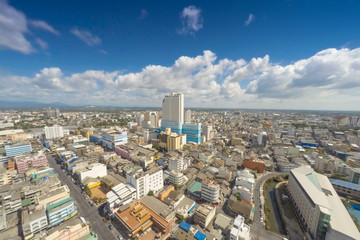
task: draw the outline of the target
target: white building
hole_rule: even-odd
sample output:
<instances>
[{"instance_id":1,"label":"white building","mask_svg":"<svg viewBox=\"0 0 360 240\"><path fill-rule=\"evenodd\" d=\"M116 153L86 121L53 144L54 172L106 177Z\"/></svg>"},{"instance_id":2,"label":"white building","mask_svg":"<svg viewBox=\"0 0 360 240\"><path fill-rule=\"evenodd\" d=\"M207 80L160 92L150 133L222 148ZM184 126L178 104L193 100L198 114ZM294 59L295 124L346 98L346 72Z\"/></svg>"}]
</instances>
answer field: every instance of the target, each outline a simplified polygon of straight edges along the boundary
<instances>
[{"instance_id":1,"label":"white building","mask_svg":"<svg viewBox=\"0 0 360 240\"><path fill-rule=\"evenodd\" d=\"M191 110L190 111L189 109L185 111L185 115L184 120L186 123L190 123L191 121L191 117L192 119L191 115L191 113L192 115Z\"/></svg>"},{"instance_id":2,"label":"white building","mask_svg":"<svg viewBox=\"0 0 360 240\"><path fill-rule=\"evenodd\" d=\"M185 95L181 94L170 93L170 95L165 96L165 97L162 103L162 117L163 121L168 121L184 123L184 96Z\"/></svg>"},{"instance_id":3,"label":"white building","mask_svg":"<svg viewBox=\"0 0 360 240\"><path fill-rule=\"evenodd\" d=\"M136 199L136 189L131 186L127 184L120 183L112 188L106 195L107 199L106 208L107 211L111 216L119 207L129 203Z\"/></svg>"},{"instance_id":4,"label":"white building","mask_svg":"<svg viewBox=\"0 0 360 240\"><path fill-rule=\"evenodd\" d=\"M109 148L112 149L120 145L126 144L128 139L127 132L126 130L122 129L104 129L102 132L102 140L101 140L103 144L104 145Z\"/></svg>"},{"instance_id":5,"label":"white building","mask_svg":"<svg viewBox=\"0 0 360 240\"><path fill-rule=\"evenodd\" d=\"M219 199L220 191L220 186L216 182L209 179L205 179L204 181L203 179L201 190L201 199L211 203L217 203Z\"/></svg>"},{"instance_id":6,"label":"white building","mask_svg":"<svg viewBox=\"0 0 360 240\"><path fill-rule=\"evenodd\" d=\"M243 170L245 171L238 171L238 175L235 180L235 185L238 186L242 186L246 188L250 191L252 191L255 183L255 179L253 174L252 174L247 170Z\"/></svg>"},{"instance_id":7,"label":"white building","mask_svg":"<svg viewBox=\"0 0 360 240\"><path fill-rule=\"evenodd\" d=\"M292 170L290 173L288 184L289 197L293 204L303 228L314 238L329 240L347 239L351 240L360 239L360 234L346 209L329 180L326 176L316 173L313 169L305 167L300 167Z\"/></svg>"},{"instance_id":8,"label":"white building","mask_svg":"<svg viewBox=\"0 0 360 240\"><path fill-rule=\"evenodd\" d=\"M60 138L64 137L63 127L61 126L55 126L57 125L50 127L45 126L44 129L45 134L45 138L48 139Z\"/></svg>"},{"instance_id":9,"label":"white building","mask_svg":"<svg viewBox=\"0 0 360 240\"><path fill-rule=\"evenodd\" d=\"M194 219L194 222L202 227L202 228L206 228L215 216L216 212L216 208L209 205L203 205L205 204L201 205L197 208Z\"/></svg>"},{"instance_id":10,"label":"white building","mask_svg":"<svg viewBox=\"0 0 360 240\"><path fill-rule=\"evenodd\" d=\"M186 181L184 174L180 172L176 171L175 172L174 170L170 172L169 177L169 182L175 186L179 186L183 185Z\"/></svg>"},{"instance_id":11,"label":"white building","mask_svg":"<svg viewBox=\"0 0 360 240\"><path fill-rule=\"evenodd\" d=\"M249 240L250 238L250 227L244 223L245 219L240 215L238 215L235 219L232 227L230 232L230 236L229 239L232 240Z\"/></svg>"},{"instance_id":12,"label":"white building","mask_svg":"<svg viewBox=\"0 0 360 240\"><path fill-rule=\"evenodd\" d=\"M27 238L31 237L36 233L48 227L48 222L45 210L44 208L39 208L41 209L35 209L31 210L27 209L23 210L21 218L22 222L22 229L24 237Z\"/></svg>"},{"instance_id":13,"label":"white building","mask_svg":"<svg viewBox=\"0 0 360 240\"><path fill-rule=\"evenodd\" d=\"M232 189L232 194L234 194L239 193L242 199L247 201L251 203L252 197L252 191L247 188L243 186L234 186L233 191Z\"/></svg>"},{"instance_id":14,"label":"white building","mask_svg":"<svg viewBox=\"0 0 360 240\"><path fill-rule=\"evenodd\" d=\"M187 168L190 164L188 158L187 160L180 158L182 159L169 159L169 167L168 167L170 171L176 171L181 172L187 169Z\"/></svg>"},{"instance_id":15,"label":"white building","mask_svg":"<svg viewBox=\"0 0 360 240\"><path fill-rule=\"evenodd\" d=\"M257 137L257 144L260 146L265 146L266 144L267 138L267 134L266 132L262 132L258 134Z\"/></svg>"},{"instance_id":16,"label":"white building","mask_svg":"<svg viewBox=\"0 0 360 240\"><path fill-rule=\"evenodd\" d=\"M100 178L106 176L107 174L107 170L106 165L105 165L101 163L96 163L89 166L84 169L78 170L76 171L79 176L79 178L81 182L87 177L95 178L100 177Z\"/></svg>"},{"instance_id":17,"label":"white building","mask_svg":"<svg viewBox=\"0 0 360 240\"><path fill-rule=\"evenodd\" d=\"M212 125L207 125L203 124L202 127L202 135L205 139L205 141L208 141L214 138L215 132L213 129Z\"/></svg>"},{"instance_id":18,"label":"white building","mask_svg":"<svg viewBox=\"0 0 360 240\"><path fill-rule=\"evenodd\" d=\"M157 192L160 190L164 187L163 180L163 170L158 168L154 168L146 172L134 172L130 174L127 175L127 183L133 186L136 190L137 195L137 199L139 199L148 194L151 189L153 192Z\"/></svg>"}]
</instances>

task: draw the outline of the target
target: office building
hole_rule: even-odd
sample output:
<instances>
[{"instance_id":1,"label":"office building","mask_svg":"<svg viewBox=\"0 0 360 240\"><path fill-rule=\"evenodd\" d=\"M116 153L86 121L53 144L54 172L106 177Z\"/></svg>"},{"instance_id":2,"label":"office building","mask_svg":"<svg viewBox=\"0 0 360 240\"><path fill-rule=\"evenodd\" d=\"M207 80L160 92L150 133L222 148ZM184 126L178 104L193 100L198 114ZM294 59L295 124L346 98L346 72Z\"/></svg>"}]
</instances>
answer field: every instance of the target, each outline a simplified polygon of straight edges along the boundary
<instances>
[{"instance_id":1,"label":"office building","mask_svg":"<svg viewBox=\"0 0 360 240\"><path fill-rule=\"evenodd\" d=\"M184 123L184 96L185 95L181 94L170 93L170 95L165 96L165 97L162 103L162 112L163 116L162 117L163 121L167 121L174 122Z\"/></svg>"},{"instance_id":2,"label":"office building","mask_svg":"<svg viewBox=\"0 0 360 240\"><path fill-rule=\"evenodd\" d=\"M177 239L180 240L206 240L206 235L198 230L190 224L184 221L182 221L179 225L179 229Z\"/></svg>"},{"instance_id":3,"label":"office building","mask_svg":"<svg viewBox=\"0 0 360 240\"><path fill-rule=\"evenodd\" d=\"M210 203L218 203L219 198L220 194L220 185L216 183L217 182L212 180L207 178L208 179L206 179L202 181L201 194L201 199L202 199Z\"/></svg>"},{"instance_id":4,"label":"office building","mask_svg":"<svg viewBox=\"0 0 360 240\"><path fill-rule=\"evenodd\" d=\"M313 169L306 167L300 167L295 169L291 170L288 183L288 189L289 197L293 205L303 229L310 234L313 239L324 239L328 240L349 239L353 240L360 239L360 234L353 221L329 180L326 176L316 173Z\"/></svg>"},{"instance_id":5,"label":"office building","mask_svg":"<svg viewBox=\"0 0 360 240\"><path fill-rule=\"evenodd\" d=\"M76 215L77 213L77 208L74 201L72 197L68 197L59 201L54 202L47 206L46 209L48 219L49 227L51 227L57 225L66 220Z\"/></svg>"},{"instance_id":6,"label":"office building","mask_svg":"<svg viewBox=\"0 0 360 240\"><path fill-rule=\"evenodd\" d=\"M44 129L45 134L45 138L48 139L60 138L64 137L64 133L63 128L62 126L55 126L57 125L50 127L45 126Z\"/></svg>"},{"instance_id":7,"label":"office building","mask_svg":"<svg viewBox=\"0 0 360 240\"><path fill-rule=\"evenodd\" d=\"M24 155L23 155L15 157L14 158L16 165L17 171L18 173L22 173L28 170L29 169L37 167L46 166L48 165L47 157L43 154L26 154Z\"/></svg>"},{"instance_id":8,"label":"office building","mask_svg":"<svg viewBox=\"0 0 360 240\"><path fill-rule=\"evenodd\" d=\"M189 109L185 111L185 115L184 118L185 123L191 123L192 116L191 109L190 111Z\"/></svg>"},{"instance_id":9,"label":"office building","mask_svg":"<svg viewBox=\"0 0 360 240\"><path fill-rule=\"evenodd\" d=\"M137 199L139 199L148 194L150 190L154 192L158 192L159 191L164 187L163 178L163 169L154 167L148 171L144 172L136 172L128 173L126 177L127 177L127 183L134 187L136 190L137 195Z\"/></svg>"},{"instance_id":10,"label":"office building","mask_svg":"<svg viewBox=\"0 0 360 240\"><path fill-rule=\"evenodd\" d=\"M49 107L50 108L46 108L43 110L43 114L45 117L58 118L60 115L60 110L58 108L54 109Z\"/></svg>"},{"instance_id":11,"label":"office building","mask_svg":"<svg viewBox=\"0 0 360 240\"><path fill-rule=\"evenodd\" d=\"M214 138L215 132L213 129L212 125L202 125L202 136L204 139L204 141L208 141Z\"/></svg>"},{"instance_id":12,"label":"office building","mask_svg":"<svg viewBox=\"0 0 360 240\"><path fill-rule=\"evenodd\" d=\"M216 212L216 208L209 205L205 205L203 204L198 207L195 213L194 222L203 228L206 228L215 216Z\"/></svg>"},{"instance_id":13,"label":"office building","mask_svg":"<svg viewBox=\"0 0 360 240\"><path fill-rule=\"evenodd\" d=\"M113 215L114 212L120 207L131 202L136 199L136 189L131 186L127 184L120 183L112 188L106 195L107 200L105 208L107 211L109 215Z\"/></svg>"},{"instance_id":14,"label":"office building","mask_svg":"<svg viewBox=\"0 0 360 240\"><path fill-rule=\"evenodd\" d=\"M6 145L5 147L5 151L6 157L10 157L17 156L21 155L25 153L30 153L32 150L31 144L27 142L21 142L16 144L10 145Z\"/></svg>"},{"instance_id":15,"label":"office building","mask_svg":"<svg viewBox=\"0 0 360 240\"><path fill-rule=\"evenodd\" d=\"M142 121L148 122L149 128L158 128L159 126L159 121L158 114L155 112L148 112L144 114L144 120Z\"/></svg>"},{"instance_id":16,"label":"office building","mask_svg":"<svg viewBox=\"0 0 360 240\"><path fill-rule=\"evenodd\" d=\"M111 149L113 149L118 146L121 145L126 144L128 136L127 135L127 131L122 129L107 129L102 131L102 141L103 145Z\"/></svg>"},{"instance_id":17,"label":"office building","mask_svg":"<svg viewBox=\"0 0 360 240\"><path fill-rule=\"evenodd\" d=\"M184 170L186 170L190 163L186 160L182 158L170 158L168 167L170 171L174 171L181 172Z\"/></svg>"},{"instance_id":18,"label":"office building","mask_svg":"<svg viewBox=\"0 0 360 240\"><path fill-rule=\"evenodd\" d=\"M165 131L166 132L162 132L158 135L159 141L159 146L162 148L166 149L167 151L171 151L179 149L181 149L184 144L185 144L186 140L185 141L186 137L185 135L169 132L172 130L170 128L166 128Z\"/></svg>"},{"instance_id":19,"label":"office building","mask_svg":"<svg viewBox=\"0 0 360 240\"><path fill-rule=\"evenodd\" d=\"M201 128L201 123L197 123L195 124L183 124L182 127L182 134L186 134L186 137L187 143L192 142L196 144L200 144L201 142L201 132L202 126Z\"/></svg>"}]
</instances>

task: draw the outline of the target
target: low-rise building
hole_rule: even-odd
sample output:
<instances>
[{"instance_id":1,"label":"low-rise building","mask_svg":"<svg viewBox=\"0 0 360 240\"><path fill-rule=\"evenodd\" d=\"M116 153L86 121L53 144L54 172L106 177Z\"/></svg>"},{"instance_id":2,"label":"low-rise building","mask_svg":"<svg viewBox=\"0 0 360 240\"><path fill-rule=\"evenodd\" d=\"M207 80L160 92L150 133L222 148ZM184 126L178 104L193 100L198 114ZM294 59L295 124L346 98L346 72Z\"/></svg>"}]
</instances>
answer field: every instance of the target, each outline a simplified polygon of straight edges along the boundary
<instances>
[{"instance_id":1,"label":"low-rise building","mask_svg":"<svg viewBox=\"0 0 360 240\"><path fill-rule=\"evenodd\" d=\"M232 240L250 240L250 227L244 223L245 221L244 217L243 217L240 215L238 215L235 219L232 227L230 231L230 234L229 239Z\"/></svg>"},{"instance_id":2,"label":"low-rise building","mask_svg":"<svg viewBox=\"0 0 360 240\"><path fill-rule=\"evenodd\" d=\"M180 240L205 240L207 239L205 234L201 232L194 227L188 223L187 223L184 221L182 221L179 225L179 229L177 238Z\"/></svg>"},{"instance_id":3,"label":"low-rise building","mask_svg":"<svg viewBox=\"0 0 360 240\"><path fill-rule=\"evenodd\" d=\"M216 208L213 207L209 205L202 205L198 207L195 213L194 222L199 225L203 228L206 228L211 221L214 217L216 213Z\"/></svg>"},{"instance_id":4,"label":"low-rise building","mask_svg":"<svg viewBox=\"0 0 360 240\"><path fill-rule=\"evenodd\" d=\"M136 200L136 189L131 186L127 184L120 183L112 188L106 195L107 199L106 206L105 208L110 215L114 215L113 214L119 207L129 203L135 200Z\"/></svg>"},{"instance_id":5,"label":"low-rise building","mask_svg":"<svg viewBox=\"0 0 360 240\"><path fill-rule=\"evenodd\" d=\"M49 225L51 227L56 225L76 215L77 213L77 208L74 201L72 197L68 197L59 201L54 202L50 204L46 207L46 209Z\"/></svg>"},{"instance_id":6,"label":"low-rise building","mask_svg":"<svg viewBox=\"0 0 360 240\"><path fill-rule=\"evenodd\" d=\"M170 172L169 177L169 182L175 186L178 187L178 186L182 186L185 182L186 181L185 177L183 173L179 172L173 170L173 171Z\"/></svg>"},{"instance_id":7,"label":"low-rise building","mask_svg":"<svg viewBox=\"0 0 360 240\"><path fill-rule=\"evenodd\" d=\"M20 173L22 173L32 168L46 166L49 164L45 155L41 153L38 154L26 154L19 156L15 157L14 159L16 163L17 172Z\"/></svg>"},{"instance_id":8,"label":"low-rise building","mask_svg":"<svg viewBox=\"0 0 360 240\"><path fill-rule=\"evenodd\" d=\"M97 234L91 231L88 224L84 223L80 223L70 226L66 226L62 229L54 232L46 237L45 236L45 240L81 240L97 240L98 238Z\"/></svg>"},{"instance_id":9,"label":"low-rise building","mask_svg":"<svg viewBox=\"0 0 360 240\"><path fill-rule=\"evenodd\" d=\"M30 207L27 209L23 209L21 218L22 230L23 235L25 239L28 239L34 236L34 234L43 230L47 228L48 226L48 222L45 210L44 208L34 209L29 209Z\"/></svg>"},{"instance_id":10,"label":"low-rise building","mask_svg":"<svg viewBox=\"0 0 360 240\"><path fill-rule=\"evenodd\" d=\"M201 190L201 198L206 201L210 203L218 203L220 194L220 185L218 184L214 181L209 179L205 179L202 183Z\"/></svg>"}]
</instances>

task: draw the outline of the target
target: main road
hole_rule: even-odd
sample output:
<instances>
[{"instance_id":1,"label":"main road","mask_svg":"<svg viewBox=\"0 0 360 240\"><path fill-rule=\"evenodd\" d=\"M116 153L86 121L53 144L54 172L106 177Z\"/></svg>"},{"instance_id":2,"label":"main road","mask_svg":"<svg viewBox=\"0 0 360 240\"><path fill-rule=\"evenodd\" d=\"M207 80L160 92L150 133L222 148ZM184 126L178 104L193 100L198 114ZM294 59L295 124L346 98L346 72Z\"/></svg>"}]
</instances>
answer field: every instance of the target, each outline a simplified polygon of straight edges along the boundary
<instances>
[{"instance_id":1,"label":"main road","mask_svg":"<svg viewBox=\"0 0 360 240\"><path fill-rule=\"evenodd\" d=\"M58 176L61 182L69 187L70 191L70 196L76 201L78 209L78 216L84 217L90 225L92 230L98 235L99 239L104 240L117 239L117 233L115 229L111 230L108 228L108 224L105 224L102 219L98 212L98 207L89 205L89 201L84 198L79 187L75 185L72 181L69 176L67 176L57 163L55 159L51 155L47 155L47 157L50 167L55 169L53 170L58 173Z\"/></svg>"},{"instance_id":2,"label":"main road","mask_svg":"<svg viewBox=\"0 0 360 240\"><path fill-rule=\"evenodd\" d=\"M264 182L268 179L275 176L283 174L283 173L276 172L272 172L261 176L260 178L256 180L254 190L254 198L255 210L254 215L253 222L251 226L251 235L253 240L260 240L264 239L269 240L277 240L282 239L283 236L280 235L269 231L265 229L264 223L260 223L260 209L263 209L264 205L264 202L263 193L260 193L260 189L262 188ZM263 218L265 217L264 214L264 210L263 213ZM260 205L261 202L261 207Z\"/></svg>"}]
</instances>

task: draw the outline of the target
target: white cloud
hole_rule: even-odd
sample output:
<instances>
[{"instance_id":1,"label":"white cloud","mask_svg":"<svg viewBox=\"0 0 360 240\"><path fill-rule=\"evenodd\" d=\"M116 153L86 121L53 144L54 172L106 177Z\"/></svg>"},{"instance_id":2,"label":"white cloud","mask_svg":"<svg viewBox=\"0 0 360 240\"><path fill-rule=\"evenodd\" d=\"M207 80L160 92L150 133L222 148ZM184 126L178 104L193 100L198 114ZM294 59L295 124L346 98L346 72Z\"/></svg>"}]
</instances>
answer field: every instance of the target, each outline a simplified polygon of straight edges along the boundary
<instances>
[{"instance_id":1,"label":"white cloud","mask_svg":"<svg viewBox=\"0 0 360 240\"><path fill-rule=\"evenodd\" d=\"M21 12L9 5L7 1L0 1L0 48L10 49L21 52L21 53L28 54L34 51L34 49L29 41L25 37L25 35L28 31L27 25L27 21L25 15Z\"/></svg>"},{"instance_id":2,"label":"white cloud","mask_svg":"<svg viewBox=\"0 0 360 240\"><path fill-rule=\"evenodd\" d=\"M42 50L48 49L48 43L43 40L39 38L35 38L37 39L35 40L40 47L40 48L44 49Z\"/></svg>"},{"instance_id":3,"label":"white cloud","mask_svg":"<svg viewBox=\"0 0 360 240\"><path fill-rule=\"evenodd\" d=\"M105 50L102 49L97 52L104 54L108 54L109 53Z\"/></svg>"},{"instance_id":4,"label":"white cloud","mask_svg":"<svg viewBox=\"0 0 360 240\"><path fill-rule=\"evenodd\" d=\"M140 20L144 19L149 16L149 14L147 10L146 9L142 9L140 12L140 14L138 18Z\"/></svg>"},{"instance_id":5,"label":"white cloud","mask_svg":"<svg viewBox=\"0 0 360 240\"><path fill-rule=\"evenodd\" d=\"M201 9L196 7L197 6L190 5L192 6L185 7L181 13L180 18L182 26L181 28L177 30L177 33L181 35L194 34L198 31L203 27L203 20L202 16Z\"/></svg>"},{"instance_id":6,"label":"white cloud","mask_svg":"<svg viewBox=\"0 0 360 240\"><path fill-rule=\"evenodd\" d=\"M73 34L81 40L85 42L88 46L94 46L101 45L101 40L98 36L94 35L90 32L86 30L80 30L76 27L75 26L72 30L71 28L71 33Z\"/></svg>"},{"instance_id":7,"label":"white cloud","mask_svg":"<svg viewBox=\"0 0 360 240\"><path fill-rule=\"evenodd\" d=\"M28 20L22 12L17 10L8 4L8 1L4 0L0 0L0 49L9 49L20 52L25 54L29 54L36 51L35 50L31 43L27 40L26 35L29 32L28 25L33 27L40 28L44 30L48 31L56 35L60 33L47 23L41 20ZM36 41L40 47L44 49L46 42L38 38L34 41Z\"/></svg>"},{"instance_id":8,"label":"white cloud","mask_svg":"<svg viewBox=\"0 0 360 240\"><path fill-rule=\"evenodd\" d=\"M29 20L29 25L33 27L45 30L56 35L60 35L61 34L50 25L46 22L41 20Z\"/></svg>"},{"instance_id":9,"label":"white cloud","mask_svg":"<svg viewBox=\"0 0 360 240\"><path fill-rule=\"evenodd\" d=\"M171 66L151 65L144 67L141 71L126 73L118 71L109 72L93 70L67 75L59 68L54 67L43 69L33 77L9 76L0 76L0 95L10 100L15 99L26 99L31 96L37 101L58 101L70 104L88 104L130 106L160 106L164 95L170 92L180 92L185 94L185 106L190 107L267 108L309 109L331 109L358 110L360 105L360 48L356 49L326 49L307 59L299 60L291 64L283 66L271 62L269 56L254 58L249 61L242 59L233 60L227 59L217 59L215 53L207 50L200 55L193 57L183 56L178 58Z\"/></svg>"},{"instance_id":10,"label":"white cloud","mask_svg":"<svg viewBox=\"0 0 360 240\"><path fill-rule=\"evenodd\" d=\"M250 23L251 23L255 20L255 16L251 13L250 13L247 20L244 22L245 27L246 26L250 25Z\"/></svg>"}]
</instances>

